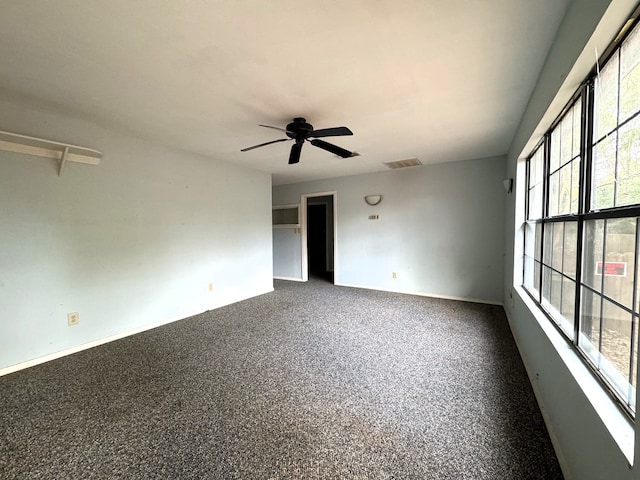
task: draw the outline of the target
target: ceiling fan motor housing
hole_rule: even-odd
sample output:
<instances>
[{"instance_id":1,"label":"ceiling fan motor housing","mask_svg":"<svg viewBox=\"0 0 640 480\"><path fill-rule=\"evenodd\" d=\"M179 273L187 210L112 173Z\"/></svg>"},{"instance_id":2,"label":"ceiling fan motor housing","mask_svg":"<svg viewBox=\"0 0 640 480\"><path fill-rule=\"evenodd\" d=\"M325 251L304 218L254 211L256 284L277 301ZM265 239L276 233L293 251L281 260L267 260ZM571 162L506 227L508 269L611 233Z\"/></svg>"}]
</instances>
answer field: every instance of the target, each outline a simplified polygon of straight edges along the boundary
<instances>
[{"instance_id":1,"label":"ceiling fan motor housing","mask_svg":"<svg viewBox=\"0 0 640 480\"><path fill-rule=\"evenodd\" d=\"M313 131L313 126L306 122L306 118L298 117L293 119L293 122L288 124L286 128L286 134L291 138L296 140L296 142L301 142L308 138Z\"/></svg>"}]
</instances>

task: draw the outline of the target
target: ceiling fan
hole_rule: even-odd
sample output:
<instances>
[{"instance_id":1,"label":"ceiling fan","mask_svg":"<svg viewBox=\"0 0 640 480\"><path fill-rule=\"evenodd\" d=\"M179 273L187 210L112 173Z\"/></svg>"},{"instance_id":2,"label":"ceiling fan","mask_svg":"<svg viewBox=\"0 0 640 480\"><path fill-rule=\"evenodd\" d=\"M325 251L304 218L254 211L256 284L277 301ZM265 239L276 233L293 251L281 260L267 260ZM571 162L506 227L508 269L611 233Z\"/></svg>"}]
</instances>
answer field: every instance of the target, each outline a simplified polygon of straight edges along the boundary
<instances>
[{"instance_id":1,"label":"ceiling fan","mask_svg":"<svg viewBox=\"0 0 640 480\"><path fill-rule=\"evenodd\" d=\"M293 122L288 124L285 129L267 125L260 125L258 126L274 129L284 132L290 138L283 138L245 148L240 151L244 152L270 144L292 140L296 141L292 146L289 159L288 164L294 164L299 163L302 146L307 139L312 145L337 155L343 158L348 158L359 154L350 151L317 138L322 137L354 135L348 127L338 127L315 130L311 124L307 123L305 118L299 117L293 119Z\"/></svg>"}]
</instances>

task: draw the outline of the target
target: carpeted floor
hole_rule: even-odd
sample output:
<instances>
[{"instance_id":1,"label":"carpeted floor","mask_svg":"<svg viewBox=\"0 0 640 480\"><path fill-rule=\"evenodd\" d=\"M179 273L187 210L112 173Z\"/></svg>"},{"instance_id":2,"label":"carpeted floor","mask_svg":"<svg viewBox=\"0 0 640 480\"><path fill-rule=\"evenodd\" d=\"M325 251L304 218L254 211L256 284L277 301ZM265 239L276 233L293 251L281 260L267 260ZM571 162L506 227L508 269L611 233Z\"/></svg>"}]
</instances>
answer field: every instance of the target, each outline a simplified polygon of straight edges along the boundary
<instances>
[{"instance_id":1,"label":"carpeted floor","mask_svg":"<svg viewBox=\"0 0 640 480\"><path fill-rule=\"evenodd\" d=\"M550 480L563 478L501 307L339 287L317 280L306 283L275 281L276 292L210 312L0 378L0 479L11 479L433 479Z\"/></svg>"}]
</instances>

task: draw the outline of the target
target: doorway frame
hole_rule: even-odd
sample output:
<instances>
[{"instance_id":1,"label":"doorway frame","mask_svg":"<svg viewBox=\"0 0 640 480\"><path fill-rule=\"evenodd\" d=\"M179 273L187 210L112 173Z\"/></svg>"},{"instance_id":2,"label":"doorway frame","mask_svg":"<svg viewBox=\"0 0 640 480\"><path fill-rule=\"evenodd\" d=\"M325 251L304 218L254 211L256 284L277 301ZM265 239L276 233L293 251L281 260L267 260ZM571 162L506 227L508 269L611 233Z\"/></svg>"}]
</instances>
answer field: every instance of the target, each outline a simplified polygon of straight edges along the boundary
<instances>
[{"instance_id":1,"label":"doorway frame","mask_svg":"<svg viewBox=\"0 0 640 480\"><path fill-rule=\"evenodd\" d=\"M331 196L333 200L333 283L337 285L338 271L338 263L337 220L337 191L322 192L305 194L301 194L301 213L301 236L301 273L302 281L308 281L308 260L307 237L308 233L307 216L307 202L308 198L327 196Z\"/></svg>"}]
</instances>

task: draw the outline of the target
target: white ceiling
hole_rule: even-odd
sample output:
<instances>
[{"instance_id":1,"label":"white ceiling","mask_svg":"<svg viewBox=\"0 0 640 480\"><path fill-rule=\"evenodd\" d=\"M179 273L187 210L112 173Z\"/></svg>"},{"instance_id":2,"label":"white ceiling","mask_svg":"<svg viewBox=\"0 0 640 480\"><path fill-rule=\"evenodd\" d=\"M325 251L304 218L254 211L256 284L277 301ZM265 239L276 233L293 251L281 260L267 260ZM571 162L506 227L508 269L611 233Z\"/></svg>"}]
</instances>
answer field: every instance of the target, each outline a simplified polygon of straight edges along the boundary
<instances>
[{"instance_id":1,"label":"white ceiling","mask_svg":"<svg viewBox=\"0 0 640 480\"><path fill-rule=\"evenodd\" d=\"M274 185L385 170L384 162L417 157L424 164L479 158L506 154L569 0L249 0L19 0L3 0L0 9L0 89L51 104L93 122L204 156L272 172ZM257 126L265 124L284 127L295 116L304 116L316 129L346 125L355 136L324 139L361 154L344 160L306 143L299 165L287 166L290 142L277 143L241 154L241 148L283 137L279 132Z\"/></svg>"}]
</instances>

